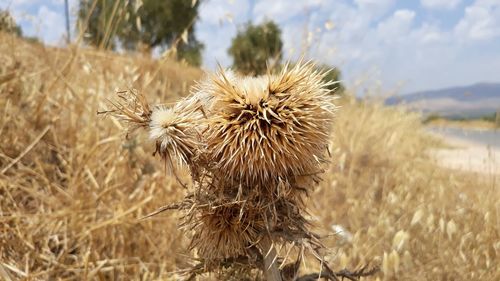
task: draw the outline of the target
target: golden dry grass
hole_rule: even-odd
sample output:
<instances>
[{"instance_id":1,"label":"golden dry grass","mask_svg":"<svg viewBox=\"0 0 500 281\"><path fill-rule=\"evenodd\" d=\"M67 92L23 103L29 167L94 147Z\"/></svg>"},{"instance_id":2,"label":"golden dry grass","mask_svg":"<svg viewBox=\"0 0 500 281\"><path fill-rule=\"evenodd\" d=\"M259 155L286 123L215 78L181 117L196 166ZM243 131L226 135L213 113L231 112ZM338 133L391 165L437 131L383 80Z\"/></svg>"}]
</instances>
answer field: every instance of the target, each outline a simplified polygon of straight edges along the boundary
<instances>
[{"instance_id":1,"label":"golden dry grass","mask_svg":"<svg viewBox=\"0 0 500 281\"><path fill-rule=\"evenodd\" d=\"M152 151L143 149L143 139L134 138L124 141L119 123L98 116L96 112L105 108L104 99L115 95L115 89L125 89L129 86L146 91L152 100L171 101L177 99L201 73L197 70L170 63L160 66L149 59L128 57L89 50L65 51L34 46L12 37L2 34L0 40L0 81L0 188L0 278L47 280L53 277L64 279L151 279L163 276L185 262L181 254L183 250L180 233L176 232L176 222L172 219L155 219L139 222L137 218L174 199L182 190L165 173L162 165L153 160Z\"/></svg>"},{"instance_id":2,"label":"golden dry grass","mask_svg":"<svg viewBox=\"0 0 500 281\"><path fill-rule=\"evenodd\" d=\"M352 267L373 259L380 260L382 271L381 280L499 280L500 272L497 266L500 253L500 188L498 176L492 175L481 177L476 174L463 174L438 167L426 151L440 143L425 135L418 115L377 105L358 104L353 106L347 105L340 111L336 126L337 133L335 143L337 159L322 189L318 190L318 198L322 198L314 203L316 210L332 210L321 214L319 220L323 227L338 223L353 233L352 241L339 247L334 257L341 267L345 266Z\"/></svg>"},{"instance_id":3,"label":"golden dry grass","mask_svg":"<svg viewBox=\"0 0 500 281\"><path fill-rule=\"evenodd\" d=\"M137 219L158 207L176 201L185 191L165 172L163 164L152 156L154 146L144 138L132 136L125 140L120 124L111 118L105 119L95 113L105 108L105 99L112 97L117 89L125 90L130 86L143 93L154 103L172 101L186 94L193 81L201 77L201 71L173 63L159 63L149 59L81 49L62 50L33 45L0 33L0 187L0 279L13 280L177 280L170 272L187 265L187 241L177 229L177 214L163 214L144 221ZM333 249L328 258L334 269L351 268L379 261L382 271L369 280L499 280L500 240L500 194L498 177L459 173L439 168L425 151L437 144L425 135L417 115L371 103L346 101L338 113L335 125L332 166L308 203L318 232L328 234L336 224L353 234L337 235L324 240Z\"/></svg>"},{"instance_id":4,"label":"golden dry grass","mask_svg":"<svg viewBox=\"0 0 500 281\"><path fill-rule=\"evenodd\" d=\"M442 127L452 127L468 129L495 129L498 127L495 123L494 121L480 120L479 119L475 120L450 120L439 118L440 119L433 120L427 123L427 125L431 126Z\"/></svg>"}]
</instances>

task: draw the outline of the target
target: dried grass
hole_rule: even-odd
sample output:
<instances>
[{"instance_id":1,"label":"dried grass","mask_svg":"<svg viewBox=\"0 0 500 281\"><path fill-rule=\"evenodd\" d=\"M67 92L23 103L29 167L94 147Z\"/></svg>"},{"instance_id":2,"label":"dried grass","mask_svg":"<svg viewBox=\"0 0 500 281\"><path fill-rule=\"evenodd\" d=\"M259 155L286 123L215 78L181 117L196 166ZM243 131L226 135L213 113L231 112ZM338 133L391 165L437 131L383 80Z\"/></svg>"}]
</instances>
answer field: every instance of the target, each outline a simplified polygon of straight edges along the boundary
<instances>
[{"instance_id":1,"label":"dried grass","mask_svg":"<svg viewBox=\"0 0 500 281\"><path fill-rule=\"evenodd\" d=\"M201 77L200 71L171 63L159 64L148 59L80 49L60 50L29 44L8 35L0 34L0 168L0 250L0 279L25 280L113 280L177 280L178 276L170 272L192 265L186 254L189 243L178 230L175 214L155 216L147 220L137 220L158 207L183 198L185 190L165 173L162 163L153 158L154 143L131 133L124 143L121 123L97 116L96 111L106 108L105 103L119 89L135 88L140 93L145 93L150 103L171 102L186 94L192 81ZM311 192L307 202L316 230L325 237L322 241L330 248L327 261L335 268L357 268L378 259L382 272L372 279L389 280L499 280L500 232L500 195L498 178L450 171L439 167L425 152L435 143L424 135L418 116L375 104L347 101L341 107L335 125L332 149L333 162L319 188ZM240 207L236 204L204 211L208 216L196 216L194 222L219 225L231 222L217 220L219 211L231 218ZM279 251L281 257L289 257L287 263L299 254L284 247ZM333 224L345 230L332 237L326 237ZM223 271L221 276L241 280L239 272ZM307 258L304 274L318 268ZM242 221L256 223L250 212ZM181 180L187 179L183 170L178 170ZM235 239L229 231L226 240ZM194 156L186 155L186 163ZM223 249L215 246L207 251Z\"/></svg>"},{"instance_id":2,"label":"dried grass","mask_svg":"<svg viewBox=\"0 0 500 281\"><path fill-rule=\"evenodd\" d=\"M452 171L437 166L435 159L431 159L427 149L441 144L426 135L419 115L400 109L388 109L377 103L360 104L352 100L343 106L336 122L336 133L334 141L336 160L330 170L330 177L313 197L322 199L314 201L313 213L319 214L318 220L321 226L340 225L352 234L341 233L328 245L338 249L332 257L341 267L354 267L362 265L373 259L380 261L382 273L380 280L499 280L500 272L497 266L500 256L500 180L496 174L487 175Z\"/></svg>"},{"instance_id":3,"label":"dried grass","mask_svg":"<svg viewBox=\"0 0 500 281\"><path fill-rule=\"evenodd\" d=\"M153 158L151 150L142 147L149 140L132 136L124 142L121 124L100 118L96 112L105 108L106 100L114 96L117 89L135 88L149 93L148 98L154 101L176 101L201 74L198 70L168 62L162 65L142 57L128 57L90 50L62 50L33 45L5 34L0 34L0 76L7 77L0 86L0 181L0 280L13 279L48 280L52 278L68 280L95 279L155 279L188 264L181 256L184 250L182 234L177 232L175 219L154 219L143 221L137 220L163 204L181 196L182 188L171 178L165 175L164 167ZM61 71L70 60L66 72Z\"/></svg>"}]
</instances>

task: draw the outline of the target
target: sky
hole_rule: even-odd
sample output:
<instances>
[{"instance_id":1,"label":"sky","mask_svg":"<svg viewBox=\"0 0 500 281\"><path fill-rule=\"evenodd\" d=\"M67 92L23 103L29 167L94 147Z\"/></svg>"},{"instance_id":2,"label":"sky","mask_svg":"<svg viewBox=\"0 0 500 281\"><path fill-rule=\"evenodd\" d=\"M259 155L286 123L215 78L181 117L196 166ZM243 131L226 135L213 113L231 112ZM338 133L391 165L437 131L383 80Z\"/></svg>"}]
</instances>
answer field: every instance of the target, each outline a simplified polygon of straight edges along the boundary
<instances>
[{"instance_id":1,"label":"sky","mask_svg":"<svg viewBox=\"0 0 500 281\"><path fill-rule=\"evenodd\" d=\"M281 27L284 46L284 58L293 60L303 55L316 61L338 67L342 71L344 83L356 90L373 94L395 92L402 94L416 91L466 85L481 82L500 82L500 0L310 0L306 1L288 0L205 0L200 7L200 18L195 27L197 38L206 45L203 53L204 69L214 69L217 63L229 67L232 61L227 52L232 39L247 22L260 23L267 20L273 20ZM39 37L48 45L63 45L65 33L64 0L0 0L0 9L8 8L26 35ZM79 0L69 0L73 26Z\"/></svg>"}]
</instances>

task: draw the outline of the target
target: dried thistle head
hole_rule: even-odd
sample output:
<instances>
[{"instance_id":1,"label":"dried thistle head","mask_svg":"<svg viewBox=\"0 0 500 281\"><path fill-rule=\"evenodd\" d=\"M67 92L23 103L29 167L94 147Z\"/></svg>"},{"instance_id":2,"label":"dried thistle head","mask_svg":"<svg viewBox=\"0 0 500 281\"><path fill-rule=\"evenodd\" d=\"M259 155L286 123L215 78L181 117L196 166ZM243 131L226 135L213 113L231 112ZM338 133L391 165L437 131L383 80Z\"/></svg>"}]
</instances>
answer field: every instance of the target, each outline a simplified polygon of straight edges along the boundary
<instances>
[{"instance_id":1,"label":"dried thistle head","mask_svg":"<svg viewBox=\"0 0 500 281\"><path fill-rule=\"evenodd\" d=\"M150 138L156 142L156 152L169 163L175 160L184 165L191 165L194 156L198 154L201 146L200 134L199 130L201 125L200 120L204 118L202 109L199 101L192 97L179 101L176 105L171 108L161 106L157 107L152 111L151 120L149 124L150 132Z\"/></svg>"},{"instance_id":2,"label":"dried thistle head","mask_svg":"<svg viewBox=\"0 0 500 281\"><path fill-rule=\"evenodd\" d=\"M133 90L129 90L127 91L122 91L118 92L119 100L113 101L109 100L112 110L107 111L99 112L98 113L110 114L123 122L127 124L127 134L132 132L139 128L143 128L148 127L151 120L152 111L148 102L144 95Z\"/></svg>"},{"instance_id":3,"label":"dried thistle head","mask_svg":"<svg viewBox=\"0 0 500 281\"><path fill-rule=\"evenodd\" d=\"M322 79L324 74L316 72L313 63L300 63L293 67L285 67L279 74L256 77L240 77L230 72L220 71L199 87L214 97L208 109L209 114L208 129L205 136L209 158L215 163L214 167L222 173L221 177L248 184L259 184L274 179L317 173L329 140L331 123L334 106L326 84Z\"/></svg>"},{"instance_id":4,"label":"dried thistle head","mask_svg":"<svg viewBox=\"0 0 500 281\"><path fill-rule=\"evenodd\" d=\"M170 108L162 107L138 107L118 108L123 120L149 128L150 138L156 142L156 151L171 165L176 159L190 168L193 184L190 191L178 209L184 211L183 226L192 233L191 248L196 249L205 264L222 265L221 261L243 256L250 257L255 250L264 256L263 249L256 249L256 245L264 238L276 243L311 244L321 247L308 229L304 199L321 169L330 136L332 118L335 108L328 84L323 79L326 74L316 71L313 63L300 63L292 67L286 66L279 74L256 77L241 77L229 71L220 70L200 83L189 97L180 101ZM135 118L147 111L146 118Z\"/></svg>"},{"instance_id":5,"label":"dried thistle head","mask_svg":"<svg viewBox=\"0 0 500 281\"><path fill-rule=\"evenodd\" d=\"M199 255L205 259L214 261L226 258L241 256L245 256L248 252L249 246L256 243L265 226L259 215L254 209L242 207L242 204L234 203L228 203L228 204L199 209L196 220L189 223L190 227L194 230L194 235L191 242L191 248L196 249Z\"/></svg>"}]
</instances>

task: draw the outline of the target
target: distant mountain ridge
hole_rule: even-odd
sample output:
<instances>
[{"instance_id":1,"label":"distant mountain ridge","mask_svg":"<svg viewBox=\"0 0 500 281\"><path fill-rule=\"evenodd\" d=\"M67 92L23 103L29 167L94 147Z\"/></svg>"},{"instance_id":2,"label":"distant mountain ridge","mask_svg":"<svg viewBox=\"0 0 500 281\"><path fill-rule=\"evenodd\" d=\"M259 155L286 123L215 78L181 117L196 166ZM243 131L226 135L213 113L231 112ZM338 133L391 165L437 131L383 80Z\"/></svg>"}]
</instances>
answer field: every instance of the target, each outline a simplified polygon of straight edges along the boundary
<instances>
[{"instance_id":1,"label":"distant mountain ridge","mask_svg":"<svg viewBox=\"0 0 500 281\"><path fill-rule=\"evenodd\" d=\"M472 85L446 88L442 89L416 92L411 94L391 97L385 100L387 105L405 104L412 109L419 110L426 114L438 114L445 117L458 118L466 118L479 117L493 114L500 109L500 83L478 83Z\"/></svg>"}]
</instances>

